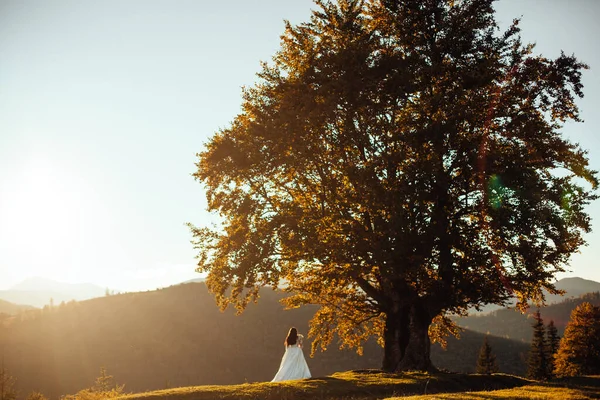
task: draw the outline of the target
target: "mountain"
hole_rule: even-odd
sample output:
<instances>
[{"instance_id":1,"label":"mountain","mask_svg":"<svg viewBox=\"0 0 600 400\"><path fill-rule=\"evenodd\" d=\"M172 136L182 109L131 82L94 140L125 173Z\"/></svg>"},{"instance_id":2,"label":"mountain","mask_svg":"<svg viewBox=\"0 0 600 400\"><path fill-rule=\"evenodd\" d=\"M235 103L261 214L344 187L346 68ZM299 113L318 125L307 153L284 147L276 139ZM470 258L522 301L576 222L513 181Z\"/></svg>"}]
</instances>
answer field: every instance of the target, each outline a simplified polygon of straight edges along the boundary
<instances>
[{"instance_id":1,"label":"mountain","mask_svg":"<svg viewBox=\"0 0 600 400\"><path fill-rule=\"evenodd\" d=\"M277 370L284 350L283 341L289 327L295 326L306 335L309 320L317 308L311 306L284 311L279 301L284 294L267 289L263 290L258 304L250 304L243 314L236 316L233 310L220 312L204 283L188 283L150 292L120 294L26 312L5 326L0 325L0 351L6 367L17 379L21 394L37 390L53 398L91 386L101 367L105 367L118 383L125 383L127 391L140 391L182 386L209 384L231 384L256 381L270 381ZM363 357L350 350L338 350L335 340L325 353L316 353L315 358L308 358L310 343L308 339L304 350L313 376L323 376L338 371L379 368L382 360L382 349L372 340L365 344ZM447 350L432 345L432 359L439 368L460 372L473 372L479 348L485 335L465 330L460 340L450 339ZM489 339L503 372L524 373L523 359L529 344L498 337Z\"/></svg>"},{"instance_id":2,"label":"mountain","mask_svg":"<svg viewBox=\"0 0 600 400\"><path fill-rule=\"evenodd\" d=\"M598 282L577 277L573 277L569 278L564 278L556 281L555 286L557 289L566 291L564 295L556 295L545 293L547 304L559 303L568 298L577 298L586 293L600 292L600 282ZM508 308L493 304L487 304L489 305L482 306L480 311L473 309L470 313L474 315L479 314L485 314L494 311L500 310ZM508 307L513 307L516 303L516 298L508 302Z\"/></svg>"},{"instance_id":3,"label":"mountain","mask_svg":"<svg viewBox=\"0 0 600 400\"><path fill-rule=\"evenodd\" d=\"M57 305L62 302L67 302L73 300L84 300L104 296L107 289L88 283L78 284L64 283L42 278L30 278L6 290L0 291L0 299L14 303L23 304L40 307L50 304L52 298L53 305Z\"/></svg>"},{"instance_id":4,"label":"mountain","mask_svg":"<svg viewBox=\"0 0 600 400\"><path fill-rule=\"evenodd\" d=\"M532 333L532 315L537 308L530 308L527 313L523 314L513 309L502 309L483 314L476 314L465 317L455 318L454 320L461 326L477 332L486 333L519 341L530 341ZM600 306L600 291L584 294L577 298L573 297L564 299L559 303L553 303L539 309L543 320L547 325L551 319L557 328L559 335L562 335L569 320L571 311L578 305L586 301L598 306Z\"/></svg>"},{"instance_id":5,"label":"mountain","mask_svg":"<svg viewBox=\"0 0 600 400\"><path fill-rule=\"evenodd\" d=\"M195 283L205 282L206 278L194 278L196 279L191 279L183 282L180 284Z\"/></svg>"},{"instance_id":6,"label":"mountain","mask_svg":"<svg viewBox=\"0 0 600 400\"><path fill-rule=\"evenodd\" d=\"M579 297L587 293L600 292L600 282L598 282L577 277L573 277L569 278L564 278L556 282L556 288L567 292L564 296L550 295L548 301L550 303L562 301L564 298L575 297Z\"/></svg>"},{"instance_id":7,"label":"mountain","mask_svg":"<svg viewBox=\"0 0 600 400\"><path fill-rule=\"evenodd\" d=\"M0 300L0 314L12 315L21 312L21 311L30 310L34 309L34 307L26 305L15 304L4 300Z\"/></svg>"}]
</instances>

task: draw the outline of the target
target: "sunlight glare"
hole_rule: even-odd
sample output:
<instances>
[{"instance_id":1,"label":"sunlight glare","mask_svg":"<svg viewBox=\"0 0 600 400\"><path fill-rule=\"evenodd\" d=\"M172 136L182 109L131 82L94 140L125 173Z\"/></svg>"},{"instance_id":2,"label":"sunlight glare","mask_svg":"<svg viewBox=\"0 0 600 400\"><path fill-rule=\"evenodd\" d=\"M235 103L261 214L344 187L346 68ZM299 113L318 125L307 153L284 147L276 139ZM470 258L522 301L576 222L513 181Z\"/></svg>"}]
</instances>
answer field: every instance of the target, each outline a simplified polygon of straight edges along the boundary
<instances>
[{"instance_id":1,"label":"sunlight glare","mask_svg":"<svg viewBox=\"0 0 600 400\"><path fill-rule=\"evenodd\" d=\"M0 251L3 263L12 268L16 267L28 269L31 275L48 275L48 268L52 269L54 275L61 275L61 269L66 267L72 255L72 250L78 240L80 227L80 216L82 209L80 195L78 188L70 174L43 160L37 159L29 163L0 183Z\"/></svg>"}]
</instances>

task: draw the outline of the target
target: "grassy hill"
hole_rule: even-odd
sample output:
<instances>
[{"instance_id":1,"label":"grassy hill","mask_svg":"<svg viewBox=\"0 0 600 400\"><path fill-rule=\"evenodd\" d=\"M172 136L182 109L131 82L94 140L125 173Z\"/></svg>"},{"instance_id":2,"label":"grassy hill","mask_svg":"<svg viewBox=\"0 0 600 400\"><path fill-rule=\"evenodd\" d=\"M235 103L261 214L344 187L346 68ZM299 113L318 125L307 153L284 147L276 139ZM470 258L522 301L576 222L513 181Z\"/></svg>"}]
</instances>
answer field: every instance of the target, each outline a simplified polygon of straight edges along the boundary
<instances>
[{"instance_id":1,"label":"grassy hill","mask_svg":"<svg viewBox=\"0 0 600 400\"><path fill-rule=\"evenodd\" d=\"M350 371L325 377L275 383L261 383L221 386L205 386L170 389L122 396L118 400L210 400L214 399L231 400L237 399L286 400L307 400L311 399L332 400L367 400L384 399L388 400L407 399L521 399L582 399L597 398L600 390L600 377L585 377L574 380L557 380L541 384L505 374L483 375L439 374L407 373L403 374L389 374L367 371Z\"/></svg>"},{"instance_id":2,"label":"grassy hill","mask_svg":"<svg viewBox=\"0 0 600 400\"><path fill-rule=\"evenodd\" d=\"M304 334L315 308L307 307L284 311L278 301L283 294L269 290L262 291L259 303L250 305L242 316L235 316L233 311L219 312L204 283L190 283L155 291L122 294L65 304L49 309L28 311L12 319L12 323L0 325L0 348L6 367L17 379L22 394L35 389L55 398L91 386L101 367L105 367L117 382L126 384L126 390L132 392L212 384L236 384L270 381L277 369L284 350L282 341L290 326L295 326ZM380 368L383 350L374 342L368 342L362 358L352 351L338 351L333 344L328 351L307 360L313 376L325 376L341 371ZM447 351L436 345L432 346L432 358L435 365L445 370L468 373L473 372L479 348L485 334L466 330L460 340L450 339ZM523 375L529 343L500 337L490 337L490 343L497 357L501 372Z\"/></svg>"}]
</instances>

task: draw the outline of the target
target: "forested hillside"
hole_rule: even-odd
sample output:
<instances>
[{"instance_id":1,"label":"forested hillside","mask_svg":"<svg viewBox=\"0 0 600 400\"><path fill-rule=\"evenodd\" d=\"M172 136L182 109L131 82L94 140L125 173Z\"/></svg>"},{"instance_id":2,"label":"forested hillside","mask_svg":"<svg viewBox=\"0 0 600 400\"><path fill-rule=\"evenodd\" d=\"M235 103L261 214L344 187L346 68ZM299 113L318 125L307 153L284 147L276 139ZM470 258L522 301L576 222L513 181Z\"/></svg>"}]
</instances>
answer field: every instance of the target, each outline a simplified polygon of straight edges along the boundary
<instances>
[{"instance_id":1,"label":"forested hillside","mask_svg":"<svg viewBox=\"0 0 600 400\"><path fill-rule=\"evenodd\" d=\"M477 314L467 317L455 318L456 322L461 326L482 333L489 333L493 335L513 339L519 341L530 341L532 333L532 326L531 314L536 310L532 306L526 314L522 314L514 309L504 309L498 310L485 314ZM551 304L540 309L543 320L547 325L551 319L557 328L559 335L563 334L565 327L569 320L571 311L578 305L583 302L587 301L595 305L600 305L600 292L588 293L576 298L568 298L559 303Z\"/></svg>"},{"instance_id":2,"label":"forested hillside","mask_svg":"<svg viewBox=\"0 0 600 400\"><path fill-rule=\"evenodd\" d=\"M237 317L231 309L221 314L203 283L190 283L156 291L116 295L79 302L73 302L48 310L37 310L13 319L12 323L0 329L0 349L4 351L5 365L18 380L19 389L26 394L33 388L51 396L75 392L92 384L102 365L131 391L200 384L220 384L270 380L277 370L284 349L283 340L290 326L296 326L302 332L306 333L312 309L283 310L278 301L280 294L265 289L259 304L249 306L245 313ZM371 344L362 358L351 351L341 352L332 350L308 360L313 374L318 375L354 368L378 368L381 359L378 346Z\"/></svg>"},{"instance_id":3,"label":"forested hillside","mask_svg":"<svg viewBox=\"0 0 600 400\"><path fill-rule=\"evenodd\" d=\"M284 311L278 300L284 295L267 289L262 292L259 303L251 305L239 317L231 310L221 313L215 305L213 296L208 292L204 283L189 283L156 291L115 295L79 302L72 302L49 309L28 311L5 321L0 330L0 346L6 367L17 379L21 393L38 390L52 397L75 392L92 384L102 366L120 383L126 384L126 391L139 391L200 384L227 384L270 380L277 370L283 351L283 340L290 326L295 326L305 334L314 309L310 307ZM307 360L313 376L320 376L339 371L381 367L382 350L376 343L369 342L362 357L351 351L339 351L333 345L327 351ZM484 334L467 330L462 333L460 340L450 339L447 351L435 344L432 349L432 360L437 367L456 372L473 372L479 348L483 342ZM524 374L528 343L491 336L490 343L497 356L501 372ZM308 344L304 352L309 353Z\"/></svg>"},{"instance_id":4,"label":"forested hillside","mask_svg":"<svg viewBox=\"0 0 600 400\"><path fill-rule=\"evenodd\" d=\"M22 311L34 309L34 307L32 306L16 304L0 299L0 321L2 318L2 314L8 315L15 314Z\"/></svg>"}]
</instances>

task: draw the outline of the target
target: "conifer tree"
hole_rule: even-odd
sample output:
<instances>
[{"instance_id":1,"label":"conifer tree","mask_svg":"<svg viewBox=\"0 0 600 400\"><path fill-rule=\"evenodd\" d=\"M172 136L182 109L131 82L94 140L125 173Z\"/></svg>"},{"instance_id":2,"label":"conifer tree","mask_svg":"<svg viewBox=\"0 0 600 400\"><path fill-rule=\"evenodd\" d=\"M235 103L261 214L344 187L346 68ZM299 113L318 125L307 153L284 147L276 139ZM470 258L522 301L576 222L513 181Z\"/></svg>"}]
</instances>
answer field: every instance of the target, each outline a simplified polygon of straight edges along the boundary
<instances>
[{"instance_id":1,"label":"conifer tree","mask_svg":"<svg viewBox=\"0 0 600 400\"><path fill-rule=\"evenodd\" d=\"M545 336L545 327L539 309L533 314L534 319L533 328L533 335L528 360L528 364L527 377L531 379L540 380L548 379L548 370L547 347Z\"/></svg>"},{"instance_id":2,"label":"conifer tree","mask_svg":"<svg viewBox=\"0 0 600 400\"><path fill-rule=\"evenodd\" d=\"M90 388L79 391L77 394L63 396L62 400L103 400L117 398L123 396L124 385L119 385L114 382L113 376L108 374L105 368L101 366L100 376L96 378L94 385Z\"/></svg>"},{"instance_id":3,"label":"conifer tree","mask_svg":"<svg viewBox=\"0 0 600 400\"><path fill-rule=\"evenodd\" d=\"M490 344L489 346L488 336L486 335L482 346L480 349L479 357L477 363L476 369L476 373L481 374L489 374L493 373L498 372L498 368L496 360L496 356L493 354Z\"/></svg>"},{"instance_id":4,"label":"conifer tree","mask_svg":"<svg viewBox=\"0 0 600 400\"><path fill-rule=\"evenodd\" d=\"M280 49L259 73L259 83L242 91L242 110L227 127L215 133L199 156L195 178L206 187L208 210L220 215L222 226L190 227L198 254L198 271L209 273L206 282L221 307L233 305L242 311L266 285L290 291L287 306L319 305L309 330L313 348L325 349L337 335L343 347L358 347L374 334L384 347L382 368L387 371L432 369L429 337L452 328L446 316L489 303L503 304L515 295L521 308L530 300L540 300L545 290L555 294L554 277L584 242L583 234L591 229L585 206L596 197L597 173L589 168L586 152L561 134L562 125L569 120L580 121L576 98L582 96L581 71L588 66L562 53L556 60L534 54L534 46L521 42L517 21L502 33L494 17L493 0L337 0L318 0L310 21L294 26L287 22Z\"/></svg>"},{"instance_id":5,"label":"conifer tree","mask_svg":"<svg viewBox=\"0 0 600 400\"><path fill-rule=\"evenodd\" d=\"M558 351L555 357L555 368L554 372L556 376L574 376L600 373L600 307L594 306L587 302L585 302L576 307L571 314L570 320L566 327L563 338L561 339Z\"/></svg>"},{"instance_id":6,"label":"conifer tree","mask_svg":"<svg viewBox=\"0 0 600 400\"><path fill-rule=\"evenodd\" d=\"M555 362L554 361L555 356L558 350L560 342L560 338L556 327L553 320L551 320L548 325L546 331L546 341L547 349L546 349L548 365L548 378L553 376Z\"/></svg>"}]
</instances>

